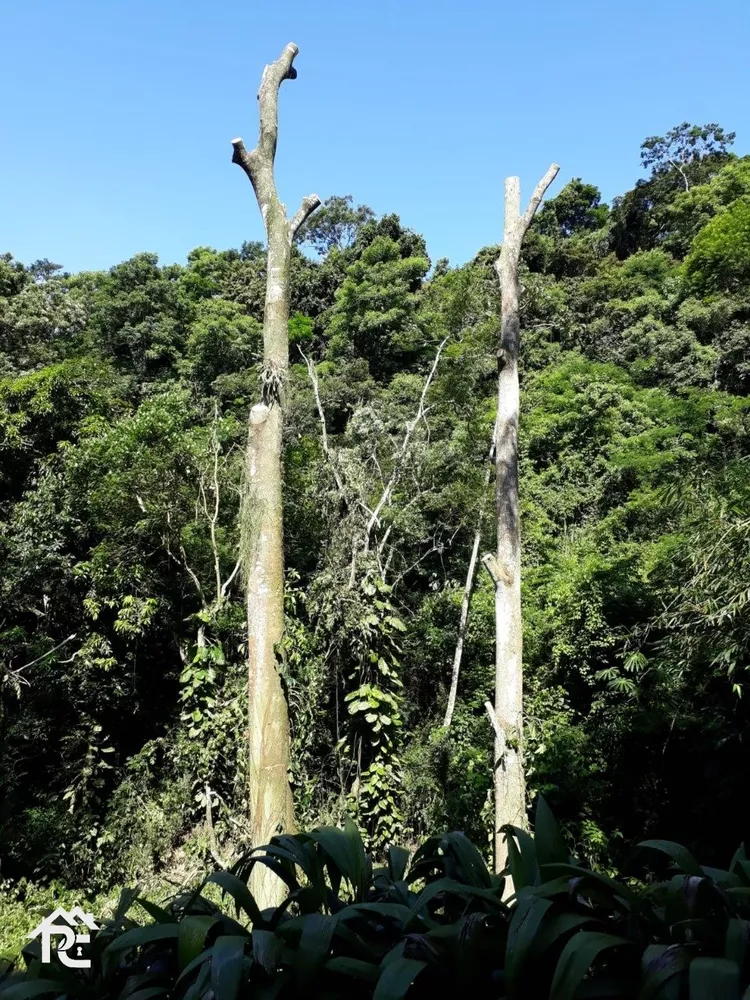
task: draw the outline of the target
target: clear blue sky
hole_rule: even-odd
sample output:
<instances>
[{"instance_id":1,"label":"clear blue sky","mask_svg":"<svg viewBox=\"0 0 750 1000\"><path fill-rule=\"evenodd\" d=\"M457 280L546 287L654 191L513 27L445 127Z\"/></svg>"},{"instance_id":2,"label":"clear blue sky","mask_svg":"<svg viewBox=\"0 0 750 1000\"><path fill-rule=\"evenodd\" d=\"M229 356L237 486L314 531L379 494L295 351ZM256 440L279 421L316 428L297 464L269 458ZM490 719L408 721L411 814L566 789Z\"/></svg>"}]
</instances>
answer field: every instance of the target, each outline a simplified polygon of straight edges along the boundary
<instances>
[{"instance_id":1,"label":"clear blue sky","mask_svg":"<svg viewBox=\"0 0 750 1000\"><path fill-rule=\"evenodd\" d=\"M230 161L230 139L241 134L251 149L258 129L255 96L262 68L291 40L299 44L298 79L282 85L277 176L282 197L291 211L305 193L350 194L379 212L397 211L407 225L425 234L432 260L445 255L458 264L501 236L503 176L520 173L525 195L553 159L563 166L555 190L573 175L598 184L606 199L629 188L639 175L638 149L642 139L680 122L718 122L738 133L736 151L750 152L750 0L460 0L378 0L372 3L342 0L0 0L0 246L26 262L45 256L72 270L108 267L143 249L157 252L164 263L181 260L197 244L225 248L263 235L249 181Z\"/></svg>"}]
</instances>

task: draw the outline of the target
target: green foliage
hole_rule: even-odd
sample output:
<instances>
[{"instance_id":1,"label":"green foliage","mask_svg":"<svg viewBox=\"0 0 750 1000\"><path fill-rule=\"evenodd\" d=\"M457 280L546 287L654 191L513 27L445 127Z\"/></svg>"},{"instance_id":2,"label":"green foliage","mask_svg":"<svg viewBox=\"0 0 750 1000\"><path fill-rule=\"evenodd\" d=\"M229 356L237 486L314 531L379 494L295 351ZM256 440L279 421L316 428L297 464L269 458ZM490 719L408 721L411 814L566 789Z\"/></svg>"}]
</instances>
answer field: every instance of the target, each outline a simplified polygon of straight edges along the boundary
<instances>
[{"instance_id":1,"label":"green foliage","mask_svg":"<svg viewBox=\"0 0 750 1000\"><path fill-rule=\"evenodd\" d=\"M197 247L182 265L161 266L154 254L140 254L106 271L68 275L51 262L0 257L0 841L4 877L106 892L115 881L182 881L213 857L229 863L245 846L246 627L241 575L235 568L248 408L257 400L267 260L262 243L231 250ZM712 126L680 126L643 144L647 177L605 207L597 186L577 177L541 206L523 248L521 469L526 765L531 797L541 790L559 816L567 846L599 873L625 865L625 844L645 836L673 838L714 863L740 838L750 716L745 689L748 662L747 457L749 448L750 280L745 251L750 159L729 153L732 135ZM292 250L289 382L285 396L285 535L288 605L280 668L291 711L295 811L303 829L354 815L379 862L394 839L414 845L432 829L462 829L489 858L492 732L483 705L493 692L494 614L491 581L481 571L474 583L453 722L442 730L469 553L481 517L482 553L495 545L487 458L496 405L496 356L500 306L493 245L462 267L430 266L425 241L391 214L379 217L347 196L330 198ZM273 964L278 943L258 937L258 962ZM590 938L595 970L618 957ZM396 988L408 964L390 973L380 991Z\"/></svg>"},{"instance_id":2,"label":"green foliage","mask_svg":"<svg viewBox=\"0 0 750 1000\"><path fill-rule=\"evenodd\" d=\"M689 175L691 166L707 157L727 156L728 147L733 144L736 134L732 132L728 133L719 125L715 123L699 126L685 122L667 131L665 136L653 136L646 139L641 146L641 162L644 167L651 167L654 173L678 171L687 187L689 186Z\"/></svg>"},{"instance_id":3,"label":"green foliage","mask_svg":"<svg viewBox=\"0 0 750 1000\"><path fill-rule=\"evenodd\" d=\"M700 294L725 293L731 294L745 289L750 279L750 197L743 197L732 203L724 212L713 219L697 234L685 263L687 281L690 289Z\"/></svg>"},{"instance_id":4,"label":"green foliage","mask_svg":"<svg viewBox=\"0 0 750 1000\"><path fill-rule=\"evenodd\" d=\"M416 319L417 293L422 279L428 271L429 261L423 256L404 257L400 245L390 237L378 235L365 249L360 259L348 269L347 276L338 293L329 330L331 357L354 353L368 360L371 372L376 379L391 374L412 354L422 346L419 326Z\"/></svg>"},{"instance_id":5,"label":"green foliage","mask_svg":"<svg viewBox=\"0 0 750 1000\"><path fill-rule=\"evenodd\" d=\"M741 695L746 686L746 672L750 666L749 623L750 603L750 564L750 526L747 515L750 505L750 464L744 459L728 465L716 476L704 478L689 488L669 496L684 520L684 535L671 557L681 570L681 580L659 621L665 633L661 648L674 656L674 667L679 676L689 673L699 683L701 668L709 667L725 671L737 694Z\"/></svg>"},{"instance_id":6,"label":"green foliage","mask_svg":"<svg viewBox=\"0 0 750 1000\"><path fill-rule=\"evenodd\" d=\"M310 245L318 254L324 255L335 249L342 251L351 247L362 227L375 218L373 211L368 207L363 205L353 207L352 195L329 197L297 233L297 242Z\"/></svg>"},{"instance_id":7,"label":"green foliage","mask_svg":"<svg viewBox=\"0 0 750 1000\"><path fill-rule=\"evenodd\" d=\"M669 206L669 232L664 241L668 249L682 257L688 252L693 239L712 218L724 211L738 199L750 195L750 158L744 158L730 161L706 183L696 185L679 194Z\"/></svg>"},{"instance_id":8,"label":"green foliage","mask_svg":"<svg viewBox=\"0 0 750 1000\"><path fill-rule=\"evenodd\" d=\"M413 854L391 846L381 867L375 867L354 826L317 828L306 834L278 837L240 860L232 871L219 871L160 907L130 890L123 890L113 916L106 920L90 944L91 971L70 973L55 959L46 967L40 963L38 941L23 948L25 969L7 972L0 993L1 1000L32 996L206 996L234 1000L240 996L413 997L466 993L480 997L548 996L552 1000L572 1000L580 995L690 999L718 994L739 999L750 983L746 962L750 866L741 847L726 870L702 867L686 849L669 841L642 841L634 851L633 864L642 878L602 876L572 859L557 822L541 796L536 805L534 837L511 826L506 832L510 863L502 875L491 877L477 849L461 832L429 837ZM263 864L285 882L288 895L280 907L260 912L245 883L255 864ZM212 886L221 888L228 910L212 902ZM504 896L505 879L512 878L513 894ZM152 918L138 923L136 905Z\"/></svg>"},{"instance_id":9,"label":"green foliage","mask_svg":"<svg viewBox=\"0 0 750 1000\"><path fill-rule=\"evenodd\" d=\"M53 882L48 885L41 885L21 880L15 883L0 882L0 989L4 985L2 977L4 963L10 965L17 960L21 949L28 944L27 934L59 905L69 909L78 904L88 912L102 913L110 908L112 897L105 895L91 896L72 891L59 882Z\"/></svg>"}]
</instances>

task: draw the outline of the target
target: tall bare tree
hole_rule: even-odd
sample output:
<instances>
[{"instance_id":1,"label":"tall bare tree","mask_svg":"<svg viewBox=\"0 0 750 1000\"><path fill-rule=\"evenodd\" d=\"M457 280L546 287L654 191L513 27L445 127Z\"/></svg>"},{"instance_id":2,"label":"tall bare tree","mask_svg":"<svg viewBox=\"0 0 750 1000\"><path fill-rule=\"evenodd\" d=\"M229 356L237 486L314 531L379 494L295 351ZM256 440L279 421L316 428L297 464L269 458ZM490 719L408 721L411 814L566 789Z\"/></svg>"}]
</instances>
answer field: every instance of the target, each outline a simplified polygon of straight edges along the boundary
<instances>
[{"instance_id":1,"label":"tall bare tree","mask_svg":"<svg viewBox=\"0 0 750 1000\"><path fill-rule=\"evenodd\" d=\"M495 734L494 773L495 821L495 867L498 872L506 865L507 849L501 829L505 824L525 827L525 788L522 741L523 682L522 657L521 570L517 447L520 397L518 367L520 325L518 268L523 239L545 193L560 170L554 163L537 185L525 212L521 214L519 177L506 177L504 236L501 253L495 264L501 291L501 333L498 353L498 397L495 446L497 553L485 555L483 561L495 584L496 651L494 707L487 703Z\"/></svg>"},{"instance_id":2,"label":"tall bare tree","mask_svg":"<svg viewBox=\"0 0 750 1000\"><path fill-rule=\"evenodd\" d=\"M290 758L289 716L277 662L284 628L284 575L282 485L282 446L284 395L287 380L289 347L288 334L291 250L297 231L321 202L317 195L306 196L291 221L278 195L274 177L274 165L278 133L278 99L281 82L298 76L293 64L299 48L290 42L277 61L265 67L258 92L260 123L258 145L249 153L240 138L234 140L232 161L242 167L252 184L267 234L267 276L263 332L262 400L251 408L243 506L242 555L245 572L248 633L249 704L248 730L250 821L253 846L262 846L278 833L293 830L293 806L288 777ZM255 865L250 886L261 908L276 904L283 894L283 884L265 866Z\"/></svg>"}]
</instances>

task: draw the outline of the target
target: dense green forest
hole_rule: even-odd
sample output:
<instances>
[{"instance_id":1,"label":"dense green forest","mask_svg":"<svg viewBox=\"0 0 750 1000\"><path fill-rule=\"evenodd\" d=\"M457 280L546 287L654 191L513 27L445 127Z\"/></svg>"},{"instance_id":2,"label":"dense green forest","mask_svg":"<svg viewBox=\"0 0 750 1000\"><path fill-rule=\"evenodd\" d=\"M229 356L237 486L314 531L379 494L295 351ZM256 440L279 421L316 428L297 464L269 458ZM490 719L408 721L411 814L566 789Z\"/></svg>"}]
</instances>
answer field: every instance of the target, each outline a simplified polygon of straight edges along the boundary
<instances>
[{"instance_id":1,"label":"dense green forest","mask_svg":"<svg viewBox=\"0 0 750 1000\"><path fill-rule=\"evenodd\" d=\"M155 253L141 253L105 272L66 273L56 263L0 257L0 859L5 911L50 885L92 898L125 883L176 885L238 857L247 842L247 638L239 541L248 411L258 396L266 272L265 245L247 242L238 251L197 247L184 265L161 266ZM750 729L746 675L750 658L750 159L732 152L733 136L709 125L684 153L685 125L641 148L645 176L608 206L593 183L577 178L551 191L528 231L522 250L520 479L525 673L524 742L529 805L541 792L559 820L569 849L598 872L620 871L630 844L650 836L683 842L711 865L724 861L743 838ZM444 725L466 575L475 532L481 526L483 551L494 544L488 455L495 418L500 301L492 246L461 267L430 259L425 241L394 213L380 216L348 197L330 197L300 230L292 250L289 382L284 432L284 536L287 586L283 681L289 707L295 816L301 829L354 817L375 856L389 842L411 847L435 831L460 830L491 857L492 727L483 705L493 693L495 625L492 581L480 566L475 577L454 716Z\"/></svg>"}]
</instances>

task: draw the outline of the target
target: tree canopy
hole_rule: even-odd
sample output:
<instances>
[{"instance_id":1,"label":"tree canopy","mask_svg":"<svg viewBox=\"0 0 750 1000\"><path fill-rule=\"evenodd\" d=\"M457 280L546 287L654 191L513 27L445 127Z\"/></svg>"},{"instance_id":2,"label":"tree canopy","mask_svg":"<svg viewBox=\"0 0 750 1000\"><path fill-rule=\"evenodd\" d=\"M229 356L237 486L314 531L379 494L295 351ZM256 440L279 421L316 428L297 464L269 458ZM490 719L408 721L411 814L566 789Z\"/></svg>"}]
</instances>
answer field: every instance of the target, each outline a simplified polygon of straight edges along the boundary
<instances>
[{"instance_id":1,"label":"tree canopy","mask_svg":"<svg viewBox=\"0 0 750 1000\"><path fill-rule=\"evenodd\" d=\"M164 266L147 252L100 272L66 273L56 263L0 257L0 845L3 878L106 892L119 881L168 877L211 855L228 859L245 841L245 614L237 565L245 431L260 372L266 250L260 243L235 249L195 248L184 264ZM530 802L542 792L575 853L602 872L624 862L622 843L650 835L684 842L714 864L745 835L741 805L748 759L750 416L750 159L729 151L735 135L713 125L679 127L643 142L643 165L652 172L607 206L594 183L574 178L537 213L523 248L520 461L526 709L524 723ZM472 596L456 708L450 729L442 727L467 565L481 511L493 502L485 471L494 420L499 298L489 247L464 266L431 265L425 241L393 213L380 217L348 196L331 197L303 228L292 251L289 400L284 436L286 599L284 678L292 726L292 779L300 825L354 816L375 851L388 841L412 844L437 829L461 829L489 851L492 735L484 704L492 693L494 625L491 580L480 574ZM494 544L490 519L482 522L486 548Z\"/></svg>"}]
</instances>

